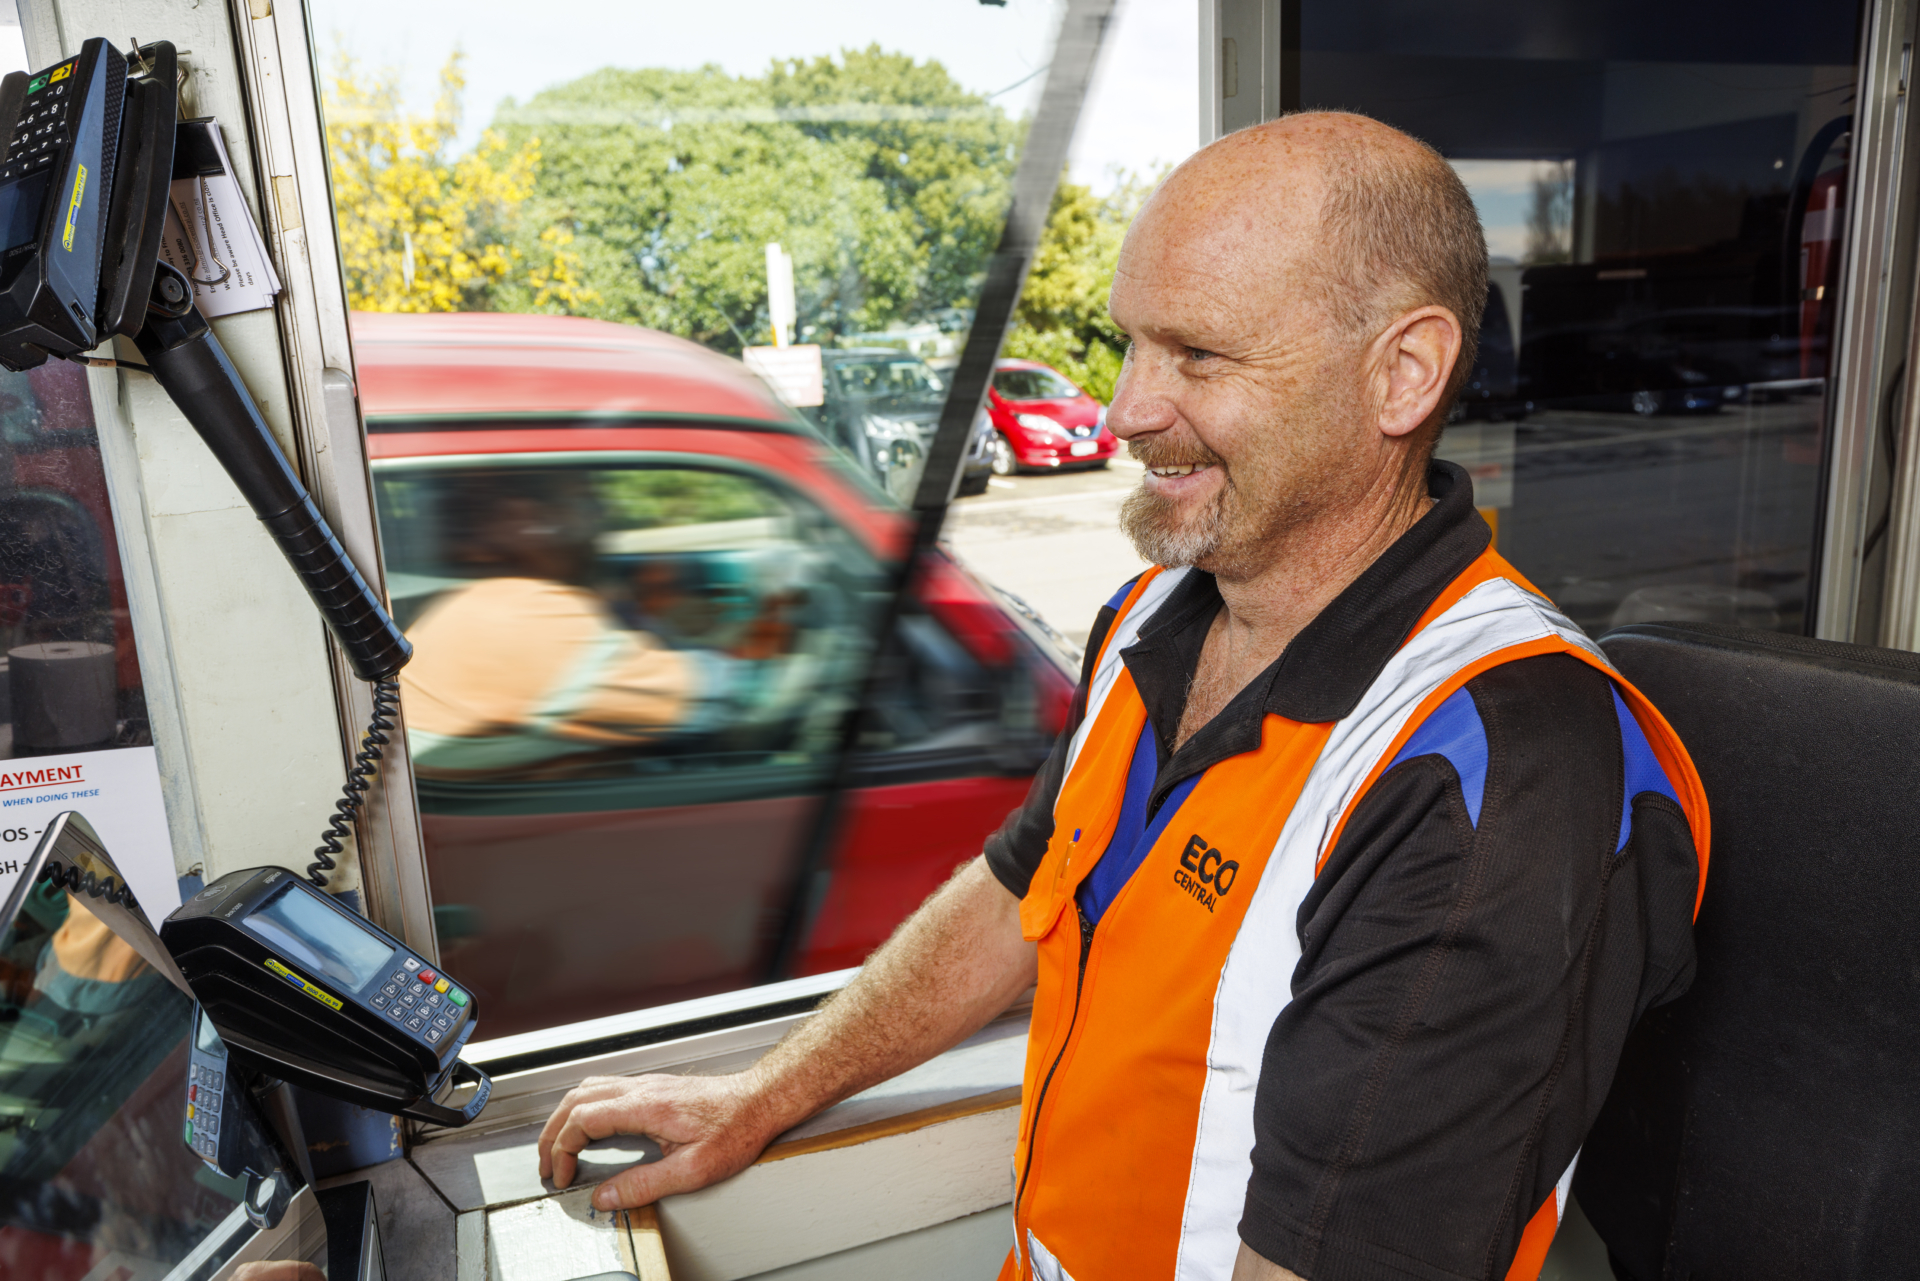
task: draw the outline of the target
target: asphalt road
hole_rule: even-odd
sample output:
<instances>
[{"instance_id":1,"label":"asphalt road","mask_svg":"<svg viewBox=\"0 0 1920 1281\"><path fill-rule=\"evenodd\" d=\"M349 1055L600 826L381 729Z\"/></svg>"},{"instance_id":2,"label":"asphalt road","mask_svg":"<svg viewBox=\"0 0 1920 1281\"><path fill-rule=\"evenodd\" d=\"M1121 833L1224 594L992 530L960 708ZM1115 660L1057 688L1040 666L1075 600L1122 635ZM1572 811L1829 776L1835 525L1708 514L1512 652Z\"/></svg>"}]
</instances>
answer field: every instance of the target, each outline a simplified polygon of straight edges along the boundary
<instances>
[{"instance_id":1,"label":"asphalt road","mask_svg":"<svg viewBox=\"0 0 1920 1281\"><path fill-rule=\"evenodd\" d=\"M1126 495L1138 486L1143 467L1122 455L1103 470L996 477L985 494L957 500L947 516L944 537L952 553L983 577L1022 598L1076 645L1085 645L1096 611L1122 583L1146 567L1118 527L1118 511Z\"/></svg>"}]
</instances>

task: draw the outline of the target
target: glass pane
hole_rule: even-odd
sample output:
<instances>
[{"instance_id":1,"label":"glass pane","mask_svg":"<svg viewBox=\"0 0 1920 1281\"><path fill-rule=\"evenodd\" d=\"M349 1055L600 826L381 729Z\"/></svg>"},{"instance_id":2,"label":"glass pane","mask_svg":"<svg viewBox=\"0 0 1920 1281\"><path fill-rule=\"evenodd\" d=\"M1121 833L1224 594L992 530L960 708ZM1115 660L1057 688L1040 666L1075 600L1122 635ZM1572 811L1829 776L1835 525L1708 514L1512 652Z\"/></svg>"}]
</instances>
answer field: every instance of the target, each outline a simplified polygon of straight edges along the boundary
<instances>
[{"instance_id":1,"label":"glass pane","mask_svg":"<svg viewBox=\"0 0 1920 1281\"><path fill-rule=\"evenodd\" d=\"M243 1186L212 1171L183 1142L191 1005L76 898L42 884L34 888L12 930L0 929L0 1273L10 1277L161 1277L239 1206Z\"/></svg>"},{"instance_id":2,"label":"glass pane","mask_svg":"<svg viewBox=\"0 0 1920 1281\"><path fill-rule=\"evenodd\" d=\"M397 616L417 647L402 690L446 967L481 994L486 1037L746 985L764 979L859 691L872 678L874 710L855 731L862 768L830 851L833 891L799 962L803 971L857 961L986 837L1024 790L1063 714L1071 680L1054 644L1000 597L936 552L883 645L874 636L912 526L899 504L917 482L995 248L1061 11L1054 0L944 6L797 5L749 0L679 9L577 2L537 29L499 0L318 0L309 9L320 48L333 183L388 577ZM966 455L968 480L985 489L995 431L982 413ZM925 815L925 829L904 838L894 814Z\"/></svg>"},{"instance_id":3,"label":"glass pane","mask_svg":"<svg viewBox=\"0 0 1920 1281\"><path fill-rule=\"evenodd\" d=\"M1301 104L1362 109L1429 141L1453 161L1479 206L1494 264L1479 368L1439 452L1469 467L1503 553L1590 632L1641 621L1709 621L1799 632L1806 616L1818 503L1829 355L1840 270L1859 12L1856 0L1670 5L1503 0L1465 22L1446 9L1308 0L1302 7Z\"/></svg>"},{"instance_id":4,"label":"glass pane","mask_svg":"<svg viewBox=\"0 0 1920 1281\"><path fill-rule=\"evenodd\" d=\"M53 362L26 373L0 372L0 758L43 756L150 744L140 672L85 372L76 365Z\"/></svg>"},{"instance_id":5,"label":"glass pane","mask_svg":"<svg viewBox=\"0 0 1920 1281\"><path fill-rule=\"evenodd\" d=\"M768 932L785 910L795 855L871 656L871 632L891 581L878 545L888 526L846 524L833 510L863 512L861 490L799 429L746 443L773 452L779 467L745 463L736 432L680 433L672 453L592 451L569 460L565 428L515 434L552 452L491 458L391 457L375 464L376 491L395 605L417 653L400 677L447 970L479 991L490 1035L743 985L760 976ZM1058 673L978 587L942 559L898 625L898 645L860 745L910 784L1033 769L1060 714ZM399 444L430 448L445 435L375 436L376 454ZM889 928L913 903L882 919L869 910L853 933Z\"/></svg>"}]
</instances>

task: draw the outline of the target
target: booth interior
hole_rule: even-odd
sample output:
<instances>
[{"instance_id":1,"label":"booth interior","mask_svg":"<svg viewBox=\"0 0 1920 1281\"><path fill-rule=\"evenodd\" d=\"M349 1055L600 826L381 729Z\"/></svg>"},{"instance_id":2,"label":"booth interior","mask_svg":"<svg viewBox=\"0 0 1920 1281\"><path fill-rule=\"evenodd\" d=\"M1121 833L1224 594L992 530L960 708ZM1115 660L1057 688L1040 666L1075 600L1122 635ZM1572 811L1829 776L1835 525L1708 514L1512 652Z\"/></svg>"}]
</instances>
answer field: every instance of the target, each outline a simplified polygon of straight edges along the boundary
<instances>
[{"instance_id":1,"label":"booth interior","mask_svg":"<svg viewBox=\"0 0 1920 1281\"><path fill-rule=\"evenodd\" d=\"M726 1183L627 1212L592 1207L597 1182L662 1153L643 1135L596 1142L567 1189L538 1177L535 1142L555 1104L585 1077L740 1070L803 1022L1019 802L1067 716L1081 657L1045 612L971 573L941 523L995 450L989 391L1006 356L1105 400L1125 351L1095 292L1049 313L1021 303L1023 280L1115 249L1154 176L1067 171L1076 129L1114 93L1096 69L1140 9L1082 0L893 13L762 3L607 16L590 49L529 37L525 13L483 3L452 42L440 9L345 0L18 0L18 54L0 94L0 696L0 1274L51 1281L607 1281L995 1276L1007 1254L1029 1007L1023 998L948 1053L802 1123ZM1467 468L1499 551L1583 628L1677 728L1705 782L1714 829L1691 992L1643 1016L1585 1149L1543 1280L1901 1275L1920 1246L1911 1081L1920 924L1904 810L1920 786L1920 632L1914 417L1904 391L1916 185L1903 114L1916 0L1485 2L1463 12L1378 0L1198 0L1201 140L1298 108L1360 109L1433 143L1474 196L1493 262L1479 359L1439 451ZM73 225L94 273L63 277Z\"/></svg>"}]
</instances>

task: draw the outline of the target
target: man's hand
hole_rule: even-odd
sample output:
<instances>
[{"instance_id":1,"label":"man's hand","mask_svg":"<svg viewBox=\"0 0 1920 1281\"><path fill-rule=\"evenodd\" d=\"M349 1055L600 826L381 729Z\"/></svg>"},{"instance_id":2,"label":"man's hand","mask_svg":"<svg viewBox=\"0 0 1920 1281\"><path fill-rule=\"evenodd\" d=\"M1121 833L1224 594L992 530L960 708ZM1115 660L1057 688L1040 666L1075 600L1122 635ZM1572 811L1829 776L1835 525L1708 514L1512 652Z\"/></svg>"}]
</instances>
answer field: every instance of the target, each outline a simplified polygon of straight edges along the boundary
<instances>
[{"instance_id":1,"label":"man's hand","mask_svg":"<svg viewBox=\"0 0 1920 1281\"><path fill-rule=\"evenodd\" d=\"M745 1168L779 1134L822 1109L945 1051L979 1029L1036 980L1036 948L1021 937L1017 902L977 857L964 865L873 955L851 983L795 1028L748 1072L722 1077L591 1078L566 1096L544 1127L538 1143L539 1174L564 1188L575 1176L578 1155L591 1141L620 1134L646 1135L662 1145L664 1160L630 1168L601 1186L593 1199L597 1209L629 1208L716 1182Z\"/></svg>"},{"instance_id":2,"label":"man's hand","mask_svg":"<svg viewBox=\"0 0 1920 1281\"><path fill-rule=\"evenodd\" d=\"M694 1190L725 1178L748 1166L781 1128L758 1101L750 1072L720 1077L653 1075L631 1078L589 1077L565 1097L545 1125L538 1141L539 1174L561 1188L572 1184L579 1154L592 1141L617 1135L643 1135L659 1143L664 1159L629 1168L599 1186L592 1201L601 1210L646 1205L673 1193Z\"/></svg>"}]
</instances>

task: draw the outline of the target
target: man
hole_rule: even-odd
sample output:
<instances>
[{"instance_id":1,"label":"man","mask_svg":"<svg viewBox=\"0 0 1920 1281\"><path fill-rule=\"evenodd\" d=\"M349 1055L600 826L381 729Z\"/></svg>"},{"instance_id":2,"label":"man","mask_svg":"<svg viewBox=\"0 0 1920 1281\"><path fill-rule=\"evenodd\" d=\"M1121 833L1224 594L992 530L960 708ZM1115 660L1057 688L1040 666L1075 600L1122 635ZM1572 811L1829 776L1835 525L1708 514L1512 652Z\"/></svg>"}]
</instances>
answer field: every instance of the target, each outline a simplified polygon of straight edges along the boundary
<instances>
[{"instance_id":1,"label":"man","mask_svg":"<svg viewBox=\"0 0 1920 1281\"><path fill-rule=\"evenodd\" d=\"M480 576L442 596L408 631L416 656L400 676L411 757L423 777L469 779L555 771L586 758L722 729L792 696L777 672L794 630L779 617L785 597L749 623L728 652L695 647L669 648L648 632L623 627L591 585L603 516L590 473L552 469L478 472L455 476L440 495L451 559Z\"/></svg>"},{"instance_id":2,"label":"man","mask_svg":"<svg viewBox=\"0 0 1920 1281\"><path fill-rule=\"evenodd\" d=\"M1452 395L1466 375L1485 291L1485 247L1469 197L1440 157L1401 133L1360 117L1314 112L1243 131L1208 148L1171 175L1128 232L1109 306L1132 343L1107 422L1149 470L1122 521L1157 568L1126 587L1097 620L1072 730L1005 827L871 959L857 980L752 1070L730 1078L590 1080L564 1100L541 1135L541 1168L565 1185L590 1138L640 1130L662 1139L665 1160L626 1171L596 1193L602 1205L636 1204L727 1176L804 1116L951 1046L1037 981L1015 1172L1015 1246L1003 1278L1533 1277L1554 1231L1579 1145L1604 1096L1626 1031L1646 1006L1685 990L1707 820L1696 777L1664 721L1493 551L1461 470L1428 461Z\"/></svg>"}]
</instances>

